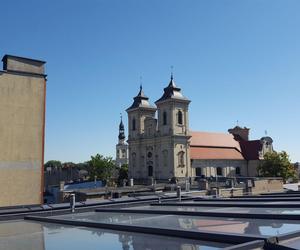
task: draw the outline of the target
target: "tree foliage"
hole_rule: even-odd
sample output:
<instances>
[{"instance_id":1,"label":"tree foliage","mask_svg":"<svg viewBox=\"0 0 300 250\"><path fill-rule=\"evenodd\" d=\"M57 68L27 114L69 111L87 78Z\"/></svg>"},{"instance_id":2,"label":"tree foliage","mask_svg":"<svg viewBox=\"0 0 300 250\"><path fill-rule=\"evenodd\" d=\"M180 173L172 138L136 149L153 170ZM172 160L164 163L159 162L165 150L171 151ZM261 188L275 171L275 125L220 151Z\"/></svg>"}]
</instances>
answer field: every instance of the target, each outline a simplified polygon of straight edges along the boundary
<instances>
[{"instance_id":1,"label":"tree foliage","mask_svg":"<svg viewBox=\"0 0 300 250\"><path fill-rule=\"evenodd\" d=\"M284 151L280 152L269 152L264 155L264 159L262 163L259 165L257 169L260 176L267 177L282 177L284 181L285 181L290 178L295 178L296 176L296 172L291 162L290 162L288 154Z\"/></svg>"},{"instance_id":2,"label":"tree foliage","mask_svg":"<svg viewBox=\"0 0 300 250\"><path fill-rule=\"evenodd\" d=\"M113 157L104 157L103 155L97 154L95 156L91 156L91 160L87 163L89 163L89 168L88 166L89 171L90 179L94 180L95 179L99 179L107 182L111 177L115 168L115 164L112 158Z\"/></svg>"}]
</instances>

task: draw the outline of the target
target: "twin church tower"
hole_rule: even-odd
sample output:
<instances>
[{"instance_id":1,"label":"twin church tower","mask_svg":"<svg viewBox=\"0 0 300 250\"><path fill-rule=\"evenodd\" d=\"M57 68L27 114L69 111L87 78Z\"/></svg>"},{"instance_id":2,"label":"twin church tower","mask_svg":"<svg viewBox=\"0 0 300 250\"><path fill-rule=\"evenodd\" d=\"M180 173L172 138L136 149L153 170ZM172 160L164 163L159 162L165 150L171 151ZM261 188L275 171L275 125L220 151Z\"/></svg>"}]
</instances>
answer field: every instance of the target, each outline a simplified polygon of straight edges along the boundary
<instances>
[{"instance_id":1,"label":"twin church tower","mask_svg":"<svg viewBox=\"0 0 300 250\"><path fill-rule=\"evenodd\" d=\"M188 111L190 100L183 96L180 88L177 87L172 76L168 85L164 90L162 97L155 102L156 106L152 106L149 102L149 98L144 93L142 87L134 100L133 104L126 110L128 114L128 127L129 129L128 138L129 178L140 179L146 179L152 177L156 179L168 179L174 177L186 177L191 175L190 157L189 154L189 120ZM117 146L117 164L121 166L122 156L127 162L127 146L125 142L124 126L122 120L119 127L119 142Z\"/></svg>"}]
</instances>

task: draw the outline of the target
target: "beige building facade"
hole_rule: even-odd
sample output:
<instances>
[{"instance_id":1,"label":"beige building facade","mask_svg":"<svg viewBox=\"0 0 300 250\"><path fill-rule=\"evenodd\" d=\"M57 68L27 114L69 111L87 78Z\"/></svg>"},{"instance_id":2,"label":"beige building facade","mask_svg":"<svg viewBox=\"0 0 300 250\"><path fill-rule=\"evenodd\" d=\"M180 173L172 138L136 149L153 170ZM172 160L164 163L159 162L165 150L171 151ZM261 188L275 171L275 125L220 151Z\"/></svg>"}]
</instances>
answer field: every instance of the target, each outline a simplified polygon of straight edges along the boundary
<instances>
[{"instance_id":1,"label":"beige building facade","mask_svg":"<svg viewBox=\"0 0 300 250\"><path fill-rule=\"evenodd\" d=\"M156 107L150 105L149 100L141 88L132 105L127 109L129 126L129 134L128 138L129 150L129 177L139 179L155 178L156 179L169 179L173 177L187 177L191 175L191 171L189 151L189 138L188 109L190 101L181 94L181 89L176 86L172 76L170 82L164 90L162 97L155 102Z\"/></svg>"},{"instance_id":2,"label":"beige building facade","mask_svg":"<svg viewBox=\"0 0 300 250\"><path fill-rule=\"evenodd\" d=\"M44 150L45 110L46 84L46 77L44 69L45 62L21 57L7 55L2 58L3 64L3 69L0 73L0 175L0 206L12 206L38 204L43 203L43 172Z\"/></svg>"}]
</instances>

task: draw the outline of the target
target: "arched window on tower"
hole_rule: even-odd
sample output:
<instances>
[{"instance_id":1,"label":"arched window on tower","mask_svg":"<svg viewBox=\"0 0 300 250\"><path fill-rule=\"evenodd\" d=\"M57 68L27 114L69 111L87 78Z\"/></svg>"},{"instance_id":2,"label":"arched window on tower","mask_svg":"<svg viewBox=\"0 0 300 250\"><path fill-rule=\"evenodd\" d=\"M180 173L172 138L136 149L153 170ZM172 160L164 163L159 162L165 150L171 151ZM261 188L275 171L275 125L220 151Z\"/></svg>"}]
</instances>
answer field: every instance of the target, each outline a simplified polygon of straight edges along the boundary
<instances>
[{"instance_id":1,"label":"arched window on tower","mask_svg":"<svg viewBox=\"0 0 300 250\"><path fill-rule=\"evenodd\" d=\"M163 125L167 125L167 114L165 110L163 113Z\"/></svg>"},{"instance_id":2,"label":"arched window on tower","mask_svg":"<svg viewBox=\"0 0 300 250\"><path fill-rule=\"evenodd\" d=\"M135 131L136 129L136 121L134 117L132 120L132 130Z\"/></svg>"},{"instance_id":3,"label":"arched window on tower","mask_svg":"<svg viewBox=\"0 0 300 250\"><path fill-rule=\"evenodd\" d=\"M179 110L177 116L178 120L178 124L181 125L183 124L183 116L182 111Z\"/></svg>"},{"instance_id":4,"label":"arched window on tower","mask_svg":"<svg viewBox=\"0 0 300 250\"><path fill-rule=\"evenodd\" d=\"M184 159L184 154L186 154L182 151L178 153L178 166L180 167L184 167L185 164L183 163L185 162Z\"/></svg>"}]
</instances>

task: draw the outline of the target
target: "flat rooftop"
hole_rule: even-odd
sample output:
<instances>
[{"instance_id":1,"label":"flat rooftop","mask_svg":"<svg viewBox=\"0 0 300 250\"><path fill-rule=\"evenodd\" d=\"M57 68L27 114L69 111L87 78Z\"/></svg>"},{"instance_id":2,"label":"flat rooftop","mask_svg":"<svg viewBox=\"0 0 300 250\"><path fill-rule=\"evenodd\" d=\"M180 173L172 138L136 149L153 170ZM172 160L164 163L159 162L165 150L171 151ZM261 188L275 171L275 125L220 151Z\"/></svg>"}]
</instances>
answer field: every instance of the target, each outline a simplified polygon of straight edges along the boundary
<instances>
[{"instance_id":1,"label":"flat rooftop","mask_svg":"<svg viewBox=\"0 0 300 250\"><path fill-rule=\"evenodd\" d=\"M150 197L115 199L98 202L90 202L85 204L77 203L75 213L71 213L69 204L53 204L51 209L45 205L41 209L32 207L30 211L26 208L0 209L0 249L21 250L83 249L87 250L106 249L138 250L145 249L179 249L186 250L203 249L207 250L222 249L300 249L300 194L296 193L218 199L198 197L184 197L180 202L175 196L167 196L160 198L154 196Z\"/></svg>"}]
</instances>

